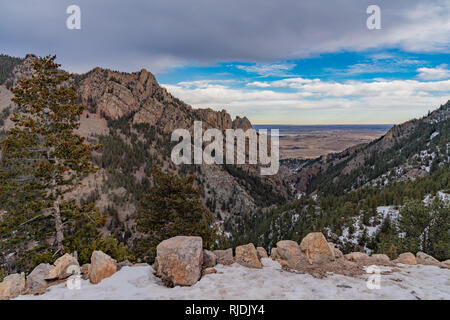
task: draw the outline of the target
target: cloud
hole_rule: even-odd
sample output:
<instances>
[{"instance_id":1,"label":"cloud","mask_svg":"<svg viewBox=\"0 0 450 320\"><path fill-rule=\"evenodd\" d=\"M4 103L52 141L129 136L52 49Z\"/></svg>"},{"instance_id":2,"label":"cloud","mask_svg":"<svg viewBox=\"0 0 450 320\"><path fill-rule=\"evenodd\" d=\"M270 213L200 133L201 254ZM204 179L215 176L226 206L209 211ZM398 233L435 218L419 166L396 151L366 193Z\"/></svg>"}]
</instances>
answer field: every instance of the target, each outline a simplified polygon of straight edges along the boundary
<instances>
[{"instance_id":1,"label":"cloud","mask_svg":"<svg viewBox=\"0 0 450 320\"><path fill-rule=\"evenodd\" d=\"M167 90L195 107L221 109L225 108L233 115L242 115L243 110L252 122L259 123L383 123L402 122L421 115L447 101L450 95L450 80L434 81L402 80L350 81L340 82L317 79L289 78L275 81L255 82L249 83L246 87L232 88L224 84L218 84L213 81L207 86L208 80L203 80L200 86L193 85L187 86L181 83L173 85L165 84ZM276 91L281 88L291 88L290 92Z\"/></svg>"},{"instance_id":2,"label":"cloud","mask_svg":"<svg viewBox=\"0 0 450 320\"><path fill-rule=\"evenodd\" d=\"M288 76L290 75L288 71L292 70L296 65L293 63L274 63L272 64L258 64L247 66L249 65L236 65L236 68L243 70L249 73L255 73L264 77L272 76L276 76L281 77Z\"/></svg>"},{"instance_id":3,"label":"cloud","mask_svg":"<svg viewBox=\"0 0 450 320\"><path fill-rule=\"evenodd\" d=\"M289 71L285 65L274 65L274 61L286 61L323 53L346 51L362 51L374 48L396 48L417 52L450 52L450 2L446 0L434 0L425 2L418 0L377 1L381 9L382 30L368 30L366 26L368 0L316 1L281 0L261 0L257 2L246 0L170 0L136 0L131 3L120 0L77 0L81 10L81 30L67 30L65 22L67 17L66 8L73 2L68 0L55 1L39 0L39 7L34 0L16 1L3 1L0 13L0 37L3 53L24 56L27 52L42 55L57 53L60 62L69 71L84 72L96 65L124 71L136 71L143 67L157 73L174 66L192 63L207 64L226 61L235 61L256 63L248 70L263 75Z\"/></svg>"},{"instance_id":4,"label":"cloud","mask_svg":"<svg viewBox=\"0 0 450 320\"><path fill-rule=\"evenodd\" d=\"M418 67L417 72L419 72L418 76L420 79L427 80L435 80L446 79L450 78L450 69L447 69L447 64L443 64L434 68L429 68L425 67L419 68Z\"/></svg>"}]
</instances>

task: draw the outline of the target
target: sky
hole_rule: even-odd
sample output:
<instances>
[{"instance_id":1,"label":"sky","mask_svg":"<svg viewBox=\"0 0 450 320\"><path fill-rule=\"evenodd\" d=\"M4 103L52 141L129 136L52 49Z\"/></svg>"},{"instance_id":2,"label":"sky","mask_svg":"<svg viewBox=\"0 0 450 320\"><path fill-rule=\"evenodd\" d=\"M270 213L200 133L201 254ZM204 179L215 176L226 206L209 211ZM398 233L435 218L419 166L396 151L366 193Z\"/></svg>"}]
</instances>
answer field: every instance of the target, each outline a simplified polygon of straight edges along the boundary
<instances>
[{"instance_id":1,"label":"sky","mask_svg":"<svg viewBox=\"0 0 450 320\"><path fill-rule=\"evenodd\" d=\"M0 0L0 53L23 57L27 53L41 55L56 54L63 68L71 72L84 73L97 66L119 71L134 72L144 68L155 74L159 83L175 96L196 107L226 110L233 116L247 116L253 124L387 124L398 123L424 115L450 99L450 0L370 0L319 0L315 1L289 0L135 0L126 1L106 0ZM77 5L80 9L81 30L69 30L65 24L70 14L65 12L69 5ZM380 8L380 29L368 29L366 22L373 12L366 13L368 6L374 4Z\"/></svg>"}]
</instances>

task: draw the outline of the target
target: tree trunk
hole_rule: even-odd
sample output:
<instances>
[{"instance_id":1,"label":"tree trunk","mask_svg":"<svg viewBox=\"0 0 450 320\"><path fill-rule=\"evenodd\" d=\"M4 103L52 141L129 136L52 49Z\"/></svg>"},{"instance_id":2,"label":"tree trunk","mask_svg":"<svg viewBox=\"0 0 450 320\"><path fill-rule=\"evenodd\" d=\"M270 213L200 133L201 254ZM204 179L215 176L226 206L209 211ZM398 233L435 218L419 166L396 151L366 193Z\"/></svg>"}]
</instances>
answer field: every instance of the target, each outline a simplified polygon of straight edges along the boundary
<instances>
[{"instance_id":1,"label":"tree trunk","mask_svg":"<svg viewBox=\"0 0 450 320\"><path fill-rule=\"evenodd\" d=\"M60 211L59 202L55 200L54 205L54 218L55 222L56 238L58 252L64 254L64 250L63 241L64 240L63 227L61 215Z\"/></svg>"}]
</instances>

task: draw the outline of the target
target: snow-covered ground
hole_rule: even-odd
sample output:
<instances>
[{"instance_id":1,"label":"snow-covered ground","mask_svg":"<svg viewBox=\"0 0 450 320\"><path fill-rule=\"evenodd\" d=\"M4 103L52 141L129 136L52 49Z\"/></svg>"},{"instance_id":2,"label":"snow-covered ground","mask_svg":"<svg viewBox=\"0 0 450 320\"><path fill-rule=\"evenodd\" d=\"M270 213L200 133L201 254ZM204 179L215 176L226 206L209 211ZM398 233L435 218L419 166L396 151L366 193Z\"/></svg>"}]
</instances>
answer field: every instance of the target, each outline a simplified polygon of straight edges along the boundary
<instances>
[{"instance_id":1,"label":"snow-covered ground","mask_svg":"<svg viewBox=\"0 0 450 320\"><path fill-rule=\"evenodd\" d=\"M219 299L292 299L296 300L313 299L450 299L450 270L436 267L419 265L413 266L400 265L400 271L385 275L381 274L380 289L368 289L366 282L370 275L365 275L359 278L355 278L339 275L331 275L325 279L318 279L306 274L297 274L283 271L278 263L268 259L262 259L264 269L249 269L236 264L229 266L216 266L217 274L206 275L198 283L191 287L183 287L167 288L162 285L160 280L153 275L153 269L149 266L125 267L111 277L103 280L99 285L93 285L87 281L82 281L80 290L68 289L64 283L50 287L46 294L39 296L20 296L16 299L119 299Z\"/></svg>"}]
</instances>

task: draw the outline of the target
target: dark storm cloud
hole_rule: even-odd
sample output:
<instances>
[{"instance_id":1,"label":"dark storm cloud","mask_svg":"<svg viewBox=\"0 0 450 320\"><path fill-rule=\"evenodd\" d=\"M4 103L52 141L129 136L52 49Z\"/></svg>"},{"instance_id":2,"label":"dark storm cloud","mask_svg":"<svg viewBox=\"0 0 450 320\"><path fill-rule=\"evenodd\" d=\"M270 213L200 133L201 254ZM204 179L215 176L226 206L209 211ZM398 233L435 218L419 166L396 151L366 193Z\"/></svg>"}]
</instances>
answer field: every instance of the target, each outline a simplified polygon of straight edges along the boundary
<instances>
[{"instance_id":1,"label":"dark storm cloud","mask_svg":"<svg viewBox=\"0 0 450 320\"><path fill-rule=\"evenodd\" d=\"M336 0L309 1L289 0L187 0L141 1L81 0L77 1L45 0L0 0L0 39L3 53L22 56L28 52L43 55L56 53L66 69L81 72L98 65L126 71L132 71L145 67L157 72L167 67L186 62L205 64L221 61L241 61L270 62L307 56L311 54L344 50L362 50L373 47L391 46L413 51L436 50L448 50L450 28L449 1L432 1L400 0L394 1ZM366 9L369 4L379 4L382 14L382 30L369 31L366 27ZM80 5L82 15L82 30L67 30L65 23L67 18L66 7L72 4Z\"/></svg>"}]
</instances>

